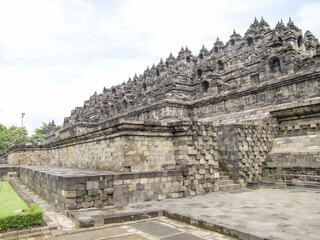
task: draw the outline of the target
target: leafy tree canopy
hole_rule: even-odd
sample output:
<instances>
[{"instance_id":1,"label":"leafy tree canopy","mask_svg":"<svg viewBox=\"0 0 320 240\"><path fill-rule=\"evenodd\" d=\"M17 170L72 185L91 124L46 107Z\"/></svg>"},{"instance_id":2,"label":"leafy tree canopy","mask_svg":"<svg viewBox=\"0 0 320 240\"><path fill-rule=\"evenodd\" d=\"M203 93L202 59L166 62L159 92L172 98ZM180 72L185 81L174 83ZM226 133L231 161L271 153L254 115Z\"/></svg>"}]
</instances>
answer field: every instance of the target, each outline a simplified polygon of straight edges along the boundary
<instances>
[{"instance_id":1,"label":"leafy tree canopy","mask_svg":"<svg viewBox=\"0 0 320 240\"><path fill-rule=\"evenodd\" d=\"M0 154L1 154L6 151L12 146L16 144L31 142L36 143L42 143L45 141L45 137L49 129L50 125L53 126L54 122L48 124L44 123L43 122L41 127L34 130L34 134L30 137L28 137L28 133L25 127L20 127L12 126L8 128L1 124L0 125Z\"/></svg>"},{"instance_id":2,"label":"leafy tree canopy","mask_svg":"<svg viewBox=\"0 0 320 240\"><path fill-rule=\"evenodd\" d=\"M47 124L43 122L41 127L37 129L34 130L34 134L31 137L31 142L38 142L43 143L45 141L45 137L48 131L49 124Z\"/></svg>"},{"instance_id":3,"label":"leafy tree canopy","mask_svg":"<svg viewBox=\"0 0 320 240\"><path fill-rule=\"evenodd\" d=\"M9 148L14 145L17 144L28 142L30 141L29 137L26 135L28 135L27 131L25 127L20 127L12 126L8 128L1 124L0 125L0 154L4 152Z\"/></svg>"}]
</instances>

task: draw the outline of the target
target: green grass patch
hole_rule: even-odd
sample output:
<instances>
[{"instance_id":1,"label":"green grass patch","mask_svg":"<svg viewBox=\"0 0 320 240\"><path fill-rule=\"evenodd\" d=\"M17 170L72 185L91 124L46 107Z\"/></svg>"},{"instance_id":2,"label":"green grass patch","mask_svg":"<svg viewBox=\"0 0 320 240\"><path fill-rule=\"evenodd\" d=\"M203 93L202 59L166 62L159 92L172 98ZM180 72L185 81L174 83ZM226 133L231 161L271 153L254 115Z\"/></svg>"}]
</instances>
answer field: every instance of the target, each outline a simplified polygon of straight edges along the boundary
<instances>
[{"instance_id":1,"label":"green grass patch","mask_svg":"<svg viewBox=\"0 0 320 240\"><path fill-rule=\"evenodd\" d=\"M22 199L21 199L8 182L0 182L0 231L6 230L12 228L17 228L19 229L25 227L29 227L35 225L41 225L44 223L42 210L39 208L37 204L31 204L29 209ZM24 212L18 213L13 212L19 209L24 209Z\"/></svg>"},{"instance_id":2,"label":"green grass patch","mask_svg":"<svg viewBox=\"0 0 320 240\"><path fill-rule=\"evenodd\" d=\"M25 203L18 195L14 190L11 185L7 182L0 182L0 217L8 216L18 214L13 212L16 210L22 209L25 211L29 211L28 207Z\"/></svg>"}]
</instances>

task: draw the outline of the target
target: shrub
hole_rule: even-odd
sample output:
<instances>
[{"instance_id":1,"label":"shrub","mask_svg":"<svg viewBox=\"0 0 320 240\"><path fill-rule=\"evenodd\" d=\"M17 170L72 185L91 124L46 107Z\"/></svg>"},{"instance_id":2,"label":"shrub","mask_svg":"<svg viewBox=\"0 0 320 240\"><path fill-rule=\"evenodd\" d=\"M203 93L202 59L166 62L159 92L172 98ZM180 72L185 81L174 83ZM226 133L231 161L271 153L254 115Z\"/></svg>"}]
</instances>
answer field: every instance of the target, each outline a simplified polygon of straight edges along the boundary
<instances>
[{"instance_id":1,"label":"shrub","mask_svg":"<svg viewBox=\"0 0 320 240\"><path fill-rule=\"evenodd\" d=\"M30 207L30 211L28 212L24 212L13 215L2 217L0 219L0 230L6 230L10 228L17 228L19 229L23 227L29 227L35 225L40 225L44 223L42 210L39 208L37 204L31 204Z\"/></svg>"}]
</instances>

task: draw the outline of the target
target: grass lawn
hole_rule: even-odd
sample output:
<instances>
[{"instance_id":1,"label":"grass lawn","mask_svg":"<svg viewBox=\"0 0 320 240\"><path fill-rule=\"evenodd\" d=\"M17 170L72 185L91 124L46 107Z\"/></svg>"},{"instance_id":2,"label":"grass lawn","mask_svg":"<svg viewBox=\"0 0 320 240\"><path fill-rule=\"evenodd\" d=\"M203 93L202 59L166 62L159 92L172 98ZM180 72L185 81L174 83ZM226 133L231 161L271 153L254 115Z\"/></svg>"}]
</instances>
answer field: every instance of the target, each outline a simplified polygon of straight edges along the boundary
<instances>
[{"instance_id":1,"label":"grass lawn","mask_svg":"<svg viewBox=\"0 0 320 240\"><path fill-rule=\"evenodd\" d=\"M0 217L17 214L13 211L20 209L29 210L28 206L25 203L18 195L11 186L8 182L0 181Z\"/></svg>"}]
</instances>

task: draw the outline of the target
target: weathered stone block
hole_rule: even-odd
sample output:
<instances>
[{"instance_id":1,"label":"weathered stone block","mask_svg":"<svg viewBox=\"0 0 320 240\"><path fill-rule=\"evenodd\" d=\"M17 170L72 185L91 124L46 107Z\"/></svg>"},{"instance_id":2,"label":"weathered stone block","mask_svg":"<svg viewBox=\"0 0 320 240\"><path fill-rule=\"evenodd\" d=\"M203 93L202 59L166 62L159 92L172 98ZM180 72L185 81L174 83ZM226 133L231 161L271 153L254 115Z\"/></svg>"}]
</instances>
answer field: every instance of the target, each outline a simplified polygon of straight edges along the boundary
<instances>
[{"instance_id":1,"label":"weathered stone block","mask_svg":"<svg viewBox=\"0 0 320 240\"><path fill-rule=\"evenodd\" d=\"M107 195L105 194L100 194L100 200L104 201L107 200Z\"/></svg>"},{"instance_id":2,"label":"weathered stone block","mask_svg":"<svg viewBox=\"0 0 320 240\"><path fill-rule=\"evenodd\" d=\"M114 180L113 183L114 186L118 186L123 184L123 180L119 180L121 179L118 180Z\"/></svg>"},{"instance_id":3,"label":"weathered stone block","mask_svg":"<svg viewBox=\"0 0 320 240\"><path fill-rule=\"evenodd\" d=\"M83 207L81 208L88 208L90 206L89 202L82 202L81 206Z\"/></svg>"},{"instance_id":4,"label":"weathered stone block","mask_svg":"<svg viewBox=\"0 0 320 240\"><path fill-rule=\"evenodd\" d=\"M84 201L88 202L92 201L92 196L85 195L84 197Z\"/></svg>"},{"instance_id":5,"label":"weathered stone block","mask_svg":"<svg viewBox=\"0 0 320 240\"><path fill-rule=\"evenodd\" d=\"M99 194L98 189L91 189L93 190L88 190L88 195L91 196L95 196Z\"/></svg>"},{"instance_id":6,"label":"weathered stone block","mask_svg":"<svg viewBox=\"0 0 320 240\"><path fill-rule=\"evenodd\" d=\"M104 189L103 193L104 191L104 194L110 195L111 194L113 194L114 190L113 188L106 188L108 189Z\"/></svg>"},{"instance_id":7,"label":"weathered stone block","mask_svg":"<svg viewBox=\"0 0 320 240\"><path fill-rule=\"evenodd\" d=\"M77 196L77 192L75 191L65 191L64 196L65 194L65 197L69 198L73 198Z\"/></svg>"},{"instance_id":8,"label":"weathered stone block","mask_svg":"<svg viewBox=\"0 0 320 240\"><path fill-rule=\"evenodd\" d=\"M132 184L128 186L128 190L130 191L133 191L137 190L137 185L136 184Z\"/></svg>"},{"instance_id":9,"label":"weathered stone block","mask_svg":"<svg viewBox=\"0 0 320 240\"><path fill-rule=\"evenodd\" d=\"M97 189L95 190L99 189L99 181L87 181L86 184L86 190L90 190Z\"/></svg>"}]
</instances>

